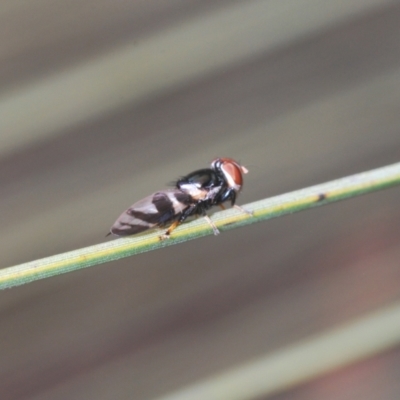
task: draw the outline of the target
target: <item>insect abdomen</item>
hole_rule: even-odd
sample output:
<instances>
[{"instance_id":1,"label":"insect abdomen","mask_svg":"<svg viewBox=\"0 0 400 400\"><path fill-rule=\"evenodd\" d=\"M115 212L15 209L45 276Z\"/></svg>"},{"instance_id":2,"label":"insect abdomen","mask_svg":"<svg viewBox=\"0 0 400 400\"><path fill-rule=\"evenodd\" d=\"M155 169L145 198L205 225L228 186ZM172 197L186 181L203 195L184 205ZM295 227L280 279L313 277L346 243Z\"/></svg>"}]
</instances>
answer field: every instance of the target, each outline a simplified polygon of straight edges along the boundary
<instances>
[{"instance_id":1,"label":"insect abdomen","mask_svg":"<svg viewBox=\"0 0 400 400\"><path fill-rule=\"evenodd\" d=\"M121 236L136 234L155 227L162 227L171 223L178 219L184 210L191 204L192 200L190 196L177 189L163 191L157 192L152 195L145 198L134 204L123 213L119 217L111 228L111 233Z\"/></svg>"}]
</instances>

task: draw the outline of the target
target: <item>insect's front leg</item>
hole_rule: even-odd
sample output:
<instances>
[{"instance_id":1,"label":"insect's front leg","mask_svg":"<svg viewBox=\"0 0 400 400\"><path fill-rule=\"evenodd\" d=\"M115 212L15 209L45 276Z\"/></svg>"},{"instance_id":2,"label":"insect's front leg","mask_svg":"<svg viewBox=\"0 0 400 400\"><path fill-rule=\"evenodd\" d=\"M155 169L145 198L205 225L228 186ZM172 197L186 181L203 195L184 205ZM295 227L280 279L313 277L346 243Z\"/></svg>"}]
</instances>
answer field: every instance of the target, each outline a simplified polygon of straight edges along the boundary
<instances>
[{"instance_id":1,"label":"insect's front leg","mask_svg":"<svg viewBox=\"0 0 400 400\"><path fill-rule=\"evenodd\" d=\"M255 214L251 211L249 211L240 206L236 204L236 196L237 198L236 192L232 191L231 191L226 199L231 201L231 206L244 213L250 216L252 216ZM222 205L221 203L222 208L224 209Z\"/></svg>"},{"instance_id":2,"label":"insect's front leg","mask_svg":"<svg viewBox=\"0 0 400 400\"><path fill-rule=\"evenodd\" d=\"M242 212L250 216L254 216L254 215L253 211L251 211L247 210L240 206L235 204L233 207Z\"/></svg>"}]
</instances>

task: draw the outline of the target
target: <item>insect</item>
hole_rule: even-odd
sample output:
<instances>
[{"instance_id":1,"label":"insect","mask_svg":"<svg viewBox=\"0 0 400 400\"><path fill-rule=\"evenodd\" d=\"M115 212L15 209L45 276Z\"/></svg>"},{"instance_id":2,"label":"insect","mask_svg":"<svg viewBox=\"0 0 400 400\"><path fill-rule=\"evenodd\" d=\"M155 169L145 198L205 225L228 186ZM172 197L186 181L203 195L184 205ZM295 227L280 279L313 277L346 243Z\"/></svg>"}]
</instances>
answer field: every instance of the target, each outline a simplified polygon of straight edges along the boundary
<instances>
[{"instance_id":1,"label":"insect","mask_svg":"<svg viewBox=\"0 0 400 400\"><path fill-rule=\"evenodd\" d=\"M168 238L173 230L191 216L203 216L211 227L215 235L219 235L219 230L205 212L212 207L218 205L225 210L223 203L230 201L231 205L250 215L251 213L236 205L236 199L243 186L243 174L249 173L247 169L231 158L218 158L212 161L210 168L200 169L178 179L175 183L173 188L157 192L135 203L129 208L123 212L113 225L109 233L121 236L133 235L156 227L161 228L169 227L160 237L161 240Z\"/></svg>"}]
</instances>

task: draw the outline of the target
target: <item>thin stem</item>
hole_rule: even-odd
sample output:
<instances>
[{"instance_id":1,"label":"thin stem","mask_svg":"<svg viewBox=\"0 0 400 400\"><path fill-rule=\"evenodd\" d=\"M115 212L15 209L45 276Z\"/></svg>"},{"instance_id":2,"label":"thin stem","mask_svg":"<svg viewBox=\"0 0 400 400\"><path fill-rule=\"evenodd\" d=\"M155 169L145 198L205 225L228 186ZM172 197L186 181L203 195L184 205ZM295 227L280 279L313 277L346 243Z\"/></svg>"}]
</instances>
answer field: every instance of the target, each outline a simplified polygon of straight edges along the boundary
<instances>
[{"instance_id":1,"label":"thin stem","mask_svg":"<svg viewBox=\"0 0 400 400\"><path fill-rule=\"evenodd\" d=\"M125 238L121 238L107 242L11 267L0 270L0 289L8 288L52 276L119 259L133 255L183 242L200 237L213 234L211 227L203 217L195 221L184 224L174 230L169 240L160 241L158 232ZM318 206L400 184L400 162L392 165L365 172L307 188L248 204L242 207L246 210L252 212L252 216L236 209L232 209L214 214L211 219L221 232L231 229Z\"/></svg>"}]
</instances>

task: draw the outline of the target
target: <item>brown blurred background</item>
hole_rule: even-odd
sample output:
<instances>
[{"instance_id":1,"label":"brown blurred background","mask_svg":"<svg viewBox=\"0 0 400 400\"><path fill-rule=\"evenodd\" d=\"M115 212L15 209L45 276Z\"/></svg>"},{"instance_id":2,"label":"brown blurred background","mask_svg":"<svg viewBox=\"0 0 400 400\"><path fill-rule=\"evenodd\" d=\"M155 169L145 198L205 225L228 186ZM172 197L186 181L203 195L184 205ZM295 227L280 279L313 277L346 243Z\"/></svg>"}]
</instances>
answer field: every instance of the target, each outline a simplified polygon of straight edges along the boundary
<instances>
[{"instance_id":1,"label":"brown blurred background","mask_svg":"<svg viewBox=\"0 0 400 400\"><path fill-rule=\"evenodd\" d=\"M207 166L216 155L239 159L249 170L239 205L399 161L400 131L400 2L379 0L290 0L248 1L206 0L94 1L0 1L0 108L1 266L4 267L99 243L120 212L137 200L161 188L184 173ZM400 188L392 189L209 237L1 292L0 377L1 400L41 399L155 399L197 383L400 300ZM400 347L262 398L298 400L400 399Z\"/></svg>"}]
</instances>

